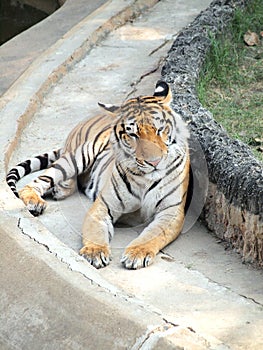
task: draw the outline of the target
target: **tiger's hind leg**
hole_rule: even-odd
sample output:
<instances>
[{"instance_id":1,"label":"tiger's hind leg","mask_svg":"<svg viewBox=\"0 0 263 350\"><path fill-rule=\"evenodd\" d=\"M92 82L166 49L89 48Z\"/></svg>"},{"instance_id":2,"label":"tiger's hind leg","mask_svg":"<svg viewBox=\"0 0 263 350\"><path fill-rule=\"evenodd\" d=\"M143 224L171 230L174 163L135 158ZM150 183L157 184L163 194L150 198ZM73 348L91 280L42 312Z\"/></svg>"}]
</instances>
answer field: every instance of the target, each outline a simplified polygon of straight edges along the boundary
<instances>
[{"instance_id":1,"label":"tiger's hind leg","mask_svg":"<svg viewBox=\"0 0 263 350\"><path fill-rule=\"evenodd\" d=\"M52 195L55 200L60 200L64 199L72 194L76 191L77 187L77 181L73 178L72 178L65 181L63 181L55 185L52 191Z\"/></svg>"},{"instance_id":2,"label":"tiger's hind leg","mask_svg":"<svg viewBox=\"0 0 263 350\"><path fill-rule=\"evenodd\" d=\"M70 154L65 154L65 155L52 164L50 168L46 170L43 174L38 177L19 191L19 197L24 203L27 207L31 214L35 216L41 215L47 205L45 201L42 197L49 193L53 189L57 190L58 194L55 198L60 199L70 194L75 190L76 186L71 179L75 179L77 174L77 170L73 162L68 161L66 158L71 159Z\"/></svg>"},{"instance_id":3,"label":"tiger's hind leg","mask_svg":"<svg viewBox=\"0 0 263 350\"><path fill-rule=\"evenodd\" d=\"M46 201L41 198L40 191L36 190L34 187L29 184L30 185L27 185L18 192L19 196L19 197L24 203L29 211L32 215L37 216L42 214L46 207Z\"/></svg>"}]
</instances>

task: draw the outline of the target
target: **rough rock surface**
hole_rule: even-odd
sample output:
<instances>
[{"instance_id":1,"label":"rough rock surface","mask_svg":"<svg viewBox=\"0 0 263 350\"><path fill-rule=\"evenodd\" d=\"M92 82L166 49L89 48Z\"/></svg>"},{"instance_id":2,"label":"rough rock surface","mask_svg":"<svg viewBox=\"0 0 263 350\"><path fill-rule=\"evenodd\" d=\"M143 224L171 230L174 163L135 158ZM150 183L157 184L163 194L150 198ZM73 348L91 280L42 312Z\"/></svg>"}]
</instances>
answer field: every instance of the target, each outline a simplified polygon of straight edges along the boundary
<instances>
[{"instance_id":1,"label":"rough rock surface","mask_svg":"<svg viewBox=\"0 0 263 350\"><path fill-rule=\"evenodd\" d=\"M256 160L248 147L240 141L231 139L224 130L213 118L212 114L202 106L198 100L195 87L207 53L210 47L209 35L221 33L227 29L228 24L233 17L234 12L237 7L242 8L249 5L249 1L237 0L214 0L210 6L197 17L191 25L186 28L178 35L169 52L162 70L162 77L171 84L174 95L173 107L184 116L185 120L189 123L193 137L198 139L206 158L209 176L209 186L207 199L203 214L207 226L221 238L228 241L242 256L244 261L255 262L262 266L263 261L263 164Z\"/></svg>"}]
</instances>

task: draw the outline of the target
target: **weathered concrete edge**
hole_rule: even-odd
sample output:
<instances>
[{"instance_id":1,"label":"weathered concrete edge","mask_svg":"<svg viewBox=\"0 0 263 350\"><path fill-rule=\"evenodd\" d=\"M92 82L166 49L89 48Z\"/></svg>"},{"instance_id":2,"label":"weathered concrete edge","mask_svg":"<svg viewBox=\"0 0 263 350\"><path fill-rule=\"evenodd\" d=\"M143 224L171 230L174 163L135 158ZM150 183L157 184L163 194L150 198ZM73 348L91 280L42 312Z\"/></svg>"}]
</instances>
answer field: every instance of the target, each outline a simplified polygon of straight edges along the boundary
<instances>
[{"instance_id":1,"label":"weathered concrete edge","mask_svg":"<svg viewBox=\"0 0 263 350\"><path fill-rule=\"evenodd\" d=\"M0 96L2 96L34 61L49 48L53 45L76 25L106 2L105 0L98 0L94 2L83 0L67 0L66 4L58 9L44 20L39 22L33 26L17 35L0 46L0 70L3 70L4 74L0 76ZM61 24L58 28L58 23Z\"/></svg>"},{"instance_id":2,"label":"weathered concrete edge","mask_svg":"<svg viewBox=\"0 0 263 350\"><path fill-rule=\"evenodd\" d=\"M93 344L89 341L88 348L93 349L101 348L106 349L112 343L112 348L116 349L125 347L116 345L116 336L121 335L120 340L127 348L136 350L143 349L155 349L157 344L162 346L156 348L177 349L177 342L185 343L191 335L191 341L195 344L205 344L204 349L211 349L210 343L214 350L222 343L216 339L205 340L202 335L197 335L190 326L171 323L160 313L141 303L137 304L134 299L124 295L116 294L98 286L91 281L86 281L82 274L75 270L71 271L69 267L58 260L44 244L41 249L39 243L21 234L21 230L15 222L10 223L10 217L1 211L0 216L0 221L5 229L4 236L1 229L0 237L7 237L1 247L6 249L8 265L3 264L13 271L17 269L21 274L26 269L32 272L27 273L21 287L21 283L16 284L13 272L7 277L8 269L2 275L2 283L6 280L2 292L5 300L5 293L10 293L10 289L15 288L11 298L17 298L23 287L23 283L31 285L43 289L47 283L48 293L41 295L39 304L34 298L29 306L33 310L43 309L42 319L52 318L51 322L46 322L43 332L39 335L39 327L30 327L30 335L29 339L20 338L18 344L16 337L11 337L0 330L0 344L6 349L13 349L24 348L23 343L31 345L33 338L33 347L41 348L49 345L53 347L54 341L58 347L57 337L62 337L58 330L54 330L53 336L46 338L50 324L55 324L62 318L65 326L69 328L68 313L76 311L76 303L83 303L83 311L79 320L81 324L77 329L82 333L83 343L79 344L84 350L86 341L83 335L92 336L98 332L98 321L109 323L100 339ZM57 289L63 290L66 289L65 298L67 305L60 303L60 299L55 296ZM62 313L62 317L50 314L50 304L49 293L55 298L52 303L52 307L55 313ZM30 321L24 316L25 326L13 331L14 334L26 328ZM3 311L5 317L14 316L7 306ZM73 339L76 335L74 330L70 330L68 336ZM27 301L23 300L20 305L28 305ZM51 279L51 286L45 279ZM27 309L23 306L23 316ZM175 334L176 339L168 339ZM42 308L46 301L47 309ZM9 305L12 310L12 301ZM50 272L50 267L55 272ZM81 294L82 300L78 299ZM28 278L30 273L30 281ZM63 349L63 345L59 349Z\"/></svg>"},{"instance_id":3,"label":"weathered concrete edge","mask_svg":"<svg viewBox=\"0 0 263 350\"><path fill-rule=\"evenodd\" d=\"M50 233L39 221L31 216L21 203L19 208L12 209L12 203L7 203L8 193L3 191L0 186L0 222L7 238L15 241L14 247L19 246L18 254L22 257L29 255L32 264L44 265L52 269L57 276L72 286L75 291L79 290L90 300L95 300L96 304L100 305L99 309L106 308L112 313L109 332L116 326L129 349L137 350L144 349L181 349L180 344L189 343L189 336L192 345L200 345L204 349L221 350L222 341L208 334L198 334L192 328L191 324L184 323L176 324L158 309L117 288L102 277L99 272L84 259ZM89 315L90 322L89 331L95 333L99 324L92 322L93 314ZM132 329L132 334L126 340L127 329ZM110 333L104 337L113 338ZM74 304L77 300L68 302ZM129 322L129 327L127 328L127 322ZM136 337L132 338L136 332ZM122 320L128 321L122 323ZM116 313L117 317L113 318Z\"/></svg>"},{"instance_id":4,"label":"weathered concrete edge","mask_svg":"<svg viewBox=\"0 0 263 350\"><path fill-rule=\"evenodd\" d=\"M236 7L243 8L250 2L246 0L231 1L227 0L214 0L206 10L202 12L187 28L183 29L174 42L163 66L162 77L172 85L174 96L173 108L184 116L185 120L189 123L193 136L197 138L201 145L207 161L210 182L207 199L203 213L206 224L213 232L221 238L228 241L242 256L245 261L253 262L263 266L263 168L261 163L255 159L248 147L239 141L231 139L219 124L214 121L212 114L201 105L197 97L196 84L207 53L210 47L209 35L216 35L223 32L233 17Z\"/></svg>"}]
</instances>

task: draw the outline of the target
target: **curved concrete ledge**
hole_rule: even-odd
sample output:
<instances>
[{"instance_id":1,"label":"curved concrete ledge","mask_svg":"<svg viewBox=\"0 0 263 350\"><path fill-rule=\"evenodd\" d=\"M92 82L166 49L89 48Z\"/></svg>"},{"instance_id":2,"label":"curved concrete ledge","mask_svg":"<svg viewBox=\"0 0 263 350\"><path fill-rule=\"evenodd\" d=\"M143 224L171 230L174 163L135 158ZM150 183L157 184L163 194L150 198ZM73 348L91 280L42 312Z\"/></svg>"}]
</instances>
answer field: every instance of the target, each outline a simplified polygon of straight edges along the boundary
<instances>
[{"instance_id":1,"label":"curved concrete ledge","mask_svg":"<svg viewBox=\"0 0 263 350\"><path fill-rule=\"evenodd\" d=\"M0 69L1 73L0 80L0 95L4 94L20 76L32 63L36 59L46 50L65 35L70 30L77 24L106 2L106 0L91 1L87 2L86 0L67 0L64 5L52 14L42 21L31 27L0 46Z\"/></svg>"},{"instance_id":2,"label":"curved concrete ledge","mask_svg":"<svg viewBox=\"0 0 263 350\"><path fill-rule=\"evenodd\" d=\"M261 163L255 159L249 148L238 140L231 139L223 129L213 118L210 112L202 107L197 97L195 87L207 53L210 47L209 33L217 34L227 30L227 26L237 7L243 8L248 1L214 0L210 6L195 19L193 23L179 34L173 44L162 70L162 76L172 85L174 94L174 108L181 113L189 123L193 134L199 141L203 149L207 162L210 182L206 204L203 213L204 219L208 227L219 237L230 243L242 256L245 262L254 262L263 265L263 168Z\"/></svg>"}]
</instances>

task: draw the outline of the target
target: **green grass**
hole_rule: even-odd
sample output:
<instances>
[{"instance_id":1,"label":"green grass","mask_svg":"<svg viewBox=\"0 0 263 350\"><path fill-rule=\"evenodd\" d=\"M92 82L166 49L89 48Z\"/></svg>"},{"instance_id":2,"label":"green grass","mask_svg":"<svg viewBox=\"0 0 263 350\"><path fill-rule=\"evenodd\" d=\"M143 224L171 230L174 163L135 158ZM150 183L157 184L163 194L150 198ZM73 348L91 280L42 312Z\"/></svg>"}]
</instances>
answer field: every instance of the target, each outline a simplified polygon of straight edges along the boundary
<instances>
[{"instance_id":1,"label":"green grass","mask_svg":"<svg viewBox=\"0 0 263 350\"><path fill-rule=\"evenodd\" d=\"M211 50L207 56L203 71L201 73L197 88L200 101L203 105L213 113L214 117L227 131L231 137L239 139L248 144L253 150L256 157L263 161L263 49L262 39L260 46L250 47L246 46L243 39L245 33L250 30L259 34L263 29L263 11L262 0L254 0L243 13L238 9L226 35L219 37L210 35L211 45Z\"/></svg>"}]
</instances>

